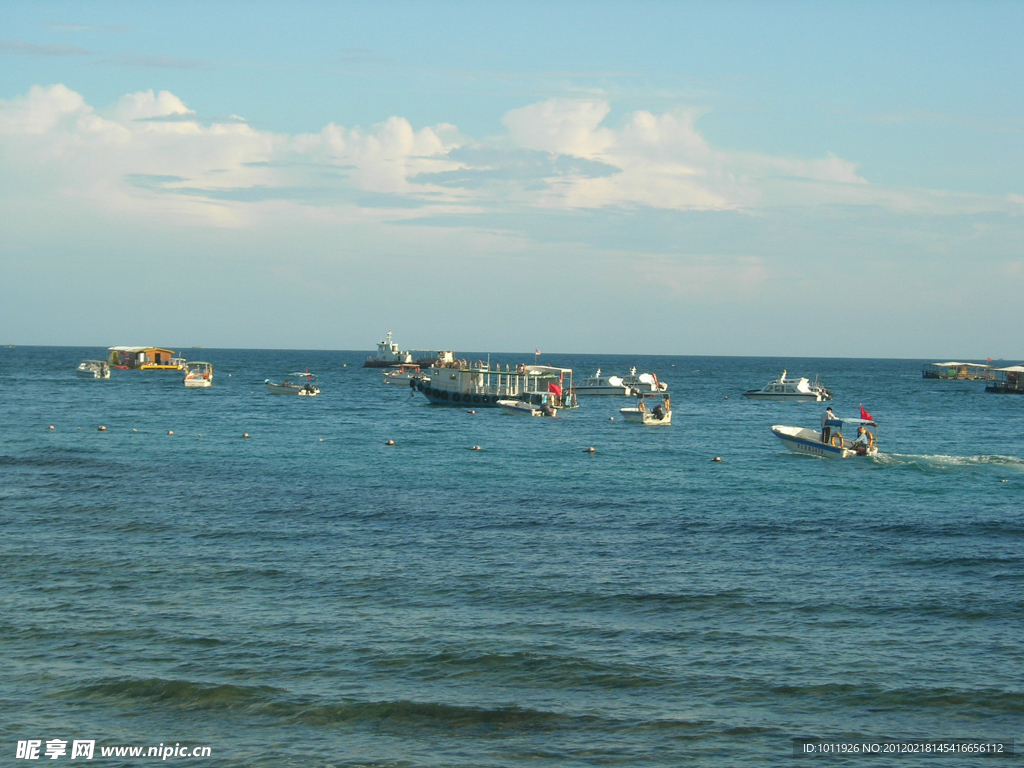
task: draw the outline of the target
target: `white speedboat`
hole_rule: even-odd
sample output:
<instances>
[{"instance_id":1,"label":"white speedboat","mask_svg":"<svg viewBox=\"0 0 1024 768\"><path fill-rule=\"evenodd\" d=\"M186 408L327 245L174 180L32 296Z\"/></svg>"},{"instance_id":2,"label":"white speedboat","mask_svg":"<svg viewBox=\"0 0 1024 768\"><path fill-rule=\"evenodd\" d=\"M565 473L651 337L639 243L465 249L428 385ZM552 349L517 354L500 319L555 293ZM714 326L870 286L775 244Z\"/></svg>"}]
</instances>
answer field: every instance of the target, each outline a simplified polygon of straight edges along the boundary
<instances>
[{"instance_id":1,"label":"white speedboat","mask_svg":"<svg viewBox=\"0 0 1024 768\"><path fill-rule=\"evenodd\" d=\"M816 402L832 400L832 393L817 381L817 377L813 383L806 378L786 379L787 370L783 370L782 375L777 379L756 390L749 390L743 393L744 397L755 399L775 401L803 401Z\"/></svg>"},{"instance_id":2,"label":"white speedboat","mask_svg":"<svg viewBox=\"0 0 1024 768\"><path fill-rule=\"evenodd\" d=\"M555 394L550 392L528 391L520 394L517 399L499 399L497 403L505 412L517 415L544 417L553 417L557 415Z\"/></svg>"},{"instance_id":3,"label":"white speedboat","mask_svg":"<svg viewBox=\"0 0 1024 768\"><path fill-rule=\"evenodd\" d=\"M593 395L624 396L635 395L637 391L648 393L660 393L668 391L668 384L660 382L655 374L643 373L637 375L635 367L632 367L629 376L622 377L616 376L603 376L600 367L593 376L587 377L574 387L577 395Z\"/></svg>"},{"instance_id":4,"label":"white speedboat","mask_svg":"<svg viewBox=\"0 0 1024 768\"><path fill-rule=\"evenodd\" d=\"M637 406L619 409L621 416L628 422L639 423L645 425L670 425L672 414L669 395L652 395L643 393L639 396Z\"/></svg>"},{"instance_id":5,"label":"white speedboat","mask_svg":"<svg viewBox=\"0 0 1024 768\"><path fill-rule=\"evenodd\" d=\"M110 365L107 361L101 360L84 360L77 366L76 375L83 378L102 379L109 379L111 374Z\"/></svg>"},{"instance_id":6,"label":"white speedboat","mask_svg":"<svg viewBox=\"0 0 1024 768\"><path fill-rule=\"evenodd\" d=\"M296 383L287 378L280 383L276 384L268 380L264 382L269 394L311 397L319 394L320 390L317 384L317 376L308 372L292 373L289 377L297 379L301 383Z\"/></svg>"},{"instance_id":7,"label":"white speedboat","mask_svg":"<svg viewBox=\"0 0 1024 768\"><path fill-rule=\"evenodd\" d=\"M410 386L410 382L414 380L423 378L421 366L412 364L404 364L397 367L387 369L382 372L382 382L385 384L406 386Z\"/></svg>"},{"instance_id":8,"label":"white speedboat","mask_svg":"<svg viewBox=\"0 0 1024 768\"><path fill-rule=\"evenodd\" d=\"M187 361L185 364L185 374L183 378L183 383L186 388L207 388L212 386L213 376L213 367L211 363L194 361Z\"/></svg>"},{"instance_id":9,"label":"white speedboat","mask_svg":"<svg viewBox=\"0 0 1024 768\"><path fill-rule=\"evenodd\" d=\"M832 430L828 442L822 442L822 433L813 429L780 425L772 425L771 430L787 449L796 453L826 458L837 458L842 459L859 456L875 456L877 452L877 425L874 421L858 418L835 418L824 423ZM843 428L853 429L858 438L847 439L843 433ZM860 437L862 427L864 438Z\"/></svg>"}]
</instances>

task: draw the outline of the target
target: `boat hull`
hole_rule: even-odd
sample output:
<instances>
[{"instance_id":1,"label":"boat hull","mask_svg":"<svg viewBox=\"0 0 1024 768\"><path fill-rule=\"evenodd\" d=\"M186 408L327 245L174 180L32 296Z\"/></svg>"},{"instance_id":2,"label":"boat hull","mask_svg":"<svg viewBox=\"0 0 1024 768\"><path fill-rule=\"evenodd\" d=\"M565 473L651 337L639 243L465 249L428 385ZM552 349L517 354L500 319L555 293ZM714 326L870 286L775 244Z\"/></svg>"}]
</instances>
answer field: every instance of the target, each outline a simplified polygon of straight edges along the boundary
<instances>
[{"instance_id":1,"label":"boat hull","mask_svg":"<svg viewBox=\"0 0 1024 768\"><path fill-rule=\"evenodd\" d=\"M666 426L671 425L671 420L672 414L671 410L665 410L662 418L658 418L653 411L646 409L641 411L638 407L620 409L621 416L628 422L641 424L651 426Z\"/></svg>"},{"instance_id":2,"label":"boat hull","mask_svg":"<svg viewBox=\"0 0 1024 768\"><path fill-rule=\"evenodd\" d=\"M507 413L518 415L533 417L555 417L558 413L553 409L546 410L542 407L521 401L505 400L499 400L498 405Z\"/></svg>"},{"instance_id":3,"label":"boat hull","mask_svg":"<svg viewBox=\"0 0 1024 768\"><path fill-rule=\"evenodd\" d=\"M864 456L875 456L878 450L874 447L869 448L865 454L852 449L821 442L821 433L810 429L780 425L773 425L770 430L783 444L789 451L800 454L832 459L841 459Z\"/></svg>"},{"instance_id":4,"label":"boat hull","mask_svg":"<svg viewBox=\"0 0 1024 768\"><path fill-rule=\"evenodd\" d=\"M743 396L751 399L780 402L785 401L810 402L820 402L830 400L830 397L825 397L822 393L800 394L790 394L764 393L758 390L743 393Z\"/></svg>"},{"instance_id":5,"label":"boat hull","mask_svg":"<svg viewBox=\"0 0 1024 768\"><path fill-rule=\"evenodd\" d=\"M212 386L212 380L203 378L186 378L183 385L187 388L208 388Z\"/></svg>"}]
</instances>

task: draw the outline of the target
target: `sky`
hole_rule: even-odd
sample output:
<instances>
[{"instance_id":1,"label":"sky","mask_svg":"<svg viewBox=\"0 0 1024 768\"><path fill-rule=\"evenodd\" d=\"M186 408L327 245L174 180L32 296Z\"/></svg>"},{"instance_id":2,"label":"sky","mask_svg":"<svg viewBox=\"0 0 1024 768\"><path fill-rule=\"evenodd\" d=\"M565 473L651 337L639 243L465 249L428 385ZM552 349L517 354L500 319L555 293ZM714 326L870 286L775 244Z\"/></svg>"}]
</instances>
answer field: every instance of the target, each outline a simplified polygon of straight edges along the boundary
<instances>
[{"instance_id":1,"label":"sky","mask_svg":"<svg viewBox=\"0 0 1024 768\"><path fill-rule=\"evenodd\" d=\"M1014 1L614 2L363 1L359 2L30 2L7 0L0 18L0 343L26 345L372 349L388 330L403 348L467 351L948 359L1024 359L1020 321L1024 276L1024 3Z\"/></svg>"}]
</instances>

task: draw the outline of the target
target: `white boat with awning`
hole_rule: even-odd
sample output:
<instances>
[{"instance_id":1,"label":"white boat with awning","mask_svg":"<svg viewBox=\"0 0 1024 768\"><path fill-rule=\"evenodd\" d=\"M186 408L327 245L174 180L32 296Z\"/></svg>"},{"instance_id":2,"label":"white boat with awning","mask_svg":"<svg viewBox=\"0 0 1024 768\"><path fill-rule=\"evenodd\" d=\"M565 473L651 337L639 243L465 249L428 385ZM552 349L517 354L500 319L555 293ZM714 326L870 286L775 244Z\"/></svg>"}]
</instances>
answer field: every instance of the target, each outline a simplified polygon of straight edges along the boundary
<instances>
[{"instance_id":1,"label":"white boat with awning","mask_svg":"<svg viewBox=\"0 0 1024 768\"><path fill-rule=\"evenodd\" d=\"M780 425L772 425L771 430L787 449L796 453L826 458L848 458L858 456L873 456L877 454L877 424L872 420L857 418L838 418L825 421L825 425L832 430L828 442L822 442L822 433L813 429ZM857 437L848 439L842 431L852 429L857 433ZM860 438L861 428L865 438Z\"/></svg>"},{"instance_id":2,"label":"white boat with awning","mask_svg":"<svg viewBox=\"0 0 1024 768\"><path fill-rule=\"evenodd\" d=\"M183 378L183 383L186 388L208 388L212 386L213 376L213 368L212 364L208 362L192 361L187 361L185 365L185 374Z\"/></svg>"}]
</instances>

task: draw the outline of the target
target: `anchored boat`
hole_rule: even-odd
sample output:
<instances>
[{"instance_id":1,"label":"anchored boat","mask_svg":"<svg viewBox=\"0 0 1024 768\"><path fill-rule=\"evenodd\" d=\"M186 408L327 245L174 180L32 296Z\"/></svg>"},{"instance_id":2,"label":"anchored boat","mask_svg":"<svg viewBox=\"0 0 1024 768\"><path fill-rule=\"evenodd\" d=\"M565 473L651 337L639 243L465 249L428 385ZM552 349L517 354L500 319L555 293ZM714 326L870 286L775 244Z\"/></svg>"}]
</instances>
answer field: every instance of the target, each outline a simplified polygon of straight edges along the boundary
<instances>
[{"instance_id":1,"label":"anchored boat","mask_svg":"<svg viewBox=\"0 0 1024 768\"><path fill-rule=\"evenodd\" d=\"M289 374L289 378L276 385L268 379L264 382L269 393L275 395L285 395L309 397L314 397L320 393L316 375L307 371ZM305 379L305 383L293 383L290 378L294 378L300 380Z\"/></svg>"},{"instance_id":2,"label":"anchored boat","mask_svg":"<svg viewBox=\"0 0 1024 768\"><path fill-rule=\"evenodd\" d=\"M84 360L77 366L76 375L83 378L102 379L109 379L111 374L110 365L107 361L101 360Z\"/></svg>"},{"instance_id":3,"label":"anchored boat","mask_svg":"<svg viewBox=\"0 0 1024 768\"><path fill-rule=\"evenodd\" d=\"M520 364L513 369L506 365L503 371L500 366L493 367L488 363L478 361L472 364L456 368L448 367L432 367L425 372L424 378L411 380L409 385L422 394L433 404L454 406L499 407L499 400L520 400L524 393L532 392L551 393L551 404L557 408L573 408L577 406L572 384L572 370L553 366Z\"/></svg>"},{"instance_id":4,"label":"anchored boat","mask_svg":"<svg viewBox=\"0 0 1024 768\"><path fill-rule=\"evenodd\" d=\"M806 378L786 379L787 371L783 370L781 376L757 390L748 390L742 394L748 398L775 401L826 401L832 399L832 393L822 385L817 379L812 383Z\"/></svg>"},{"instance_id":5,"label":"anchored boat","mask_svg":"<svg viewBox=\"0 0 1024 768\"><path fill-rule=\"evenodd\" d=\"M622 377L613 375L605 377L599 367L594 375L583 379L575 388L577 395L628 396L634 394L637 390L650 393L666 392L668 388L667 383L659 381L655 374L647 373L636 374L636 368L632 367L629 376Z\"/></svg>"},{"instance_id":6,"label":"anchored boat","mask_svg":"<svg viewBox=\"0 0 1024 768\"><path fill-rule=\"evenodd\" d=\"M213 367L211 363L195 361L188 361L185 365L185 374L183 380L185 388L207 388L212 386L213 376Z\"/></svg>"},{"instance_id":7,"label":"anchored boat","mask_svg":"<svg viewBox=\"0 0 1024 768\"><path fill-rule=\"evenodd\" d=\"M619 409L621 416L628 422L639 423L645 425L670 425L672 414L669 394L655 395L640 392L636 406Z\"/></svg>"}]
</instances>

